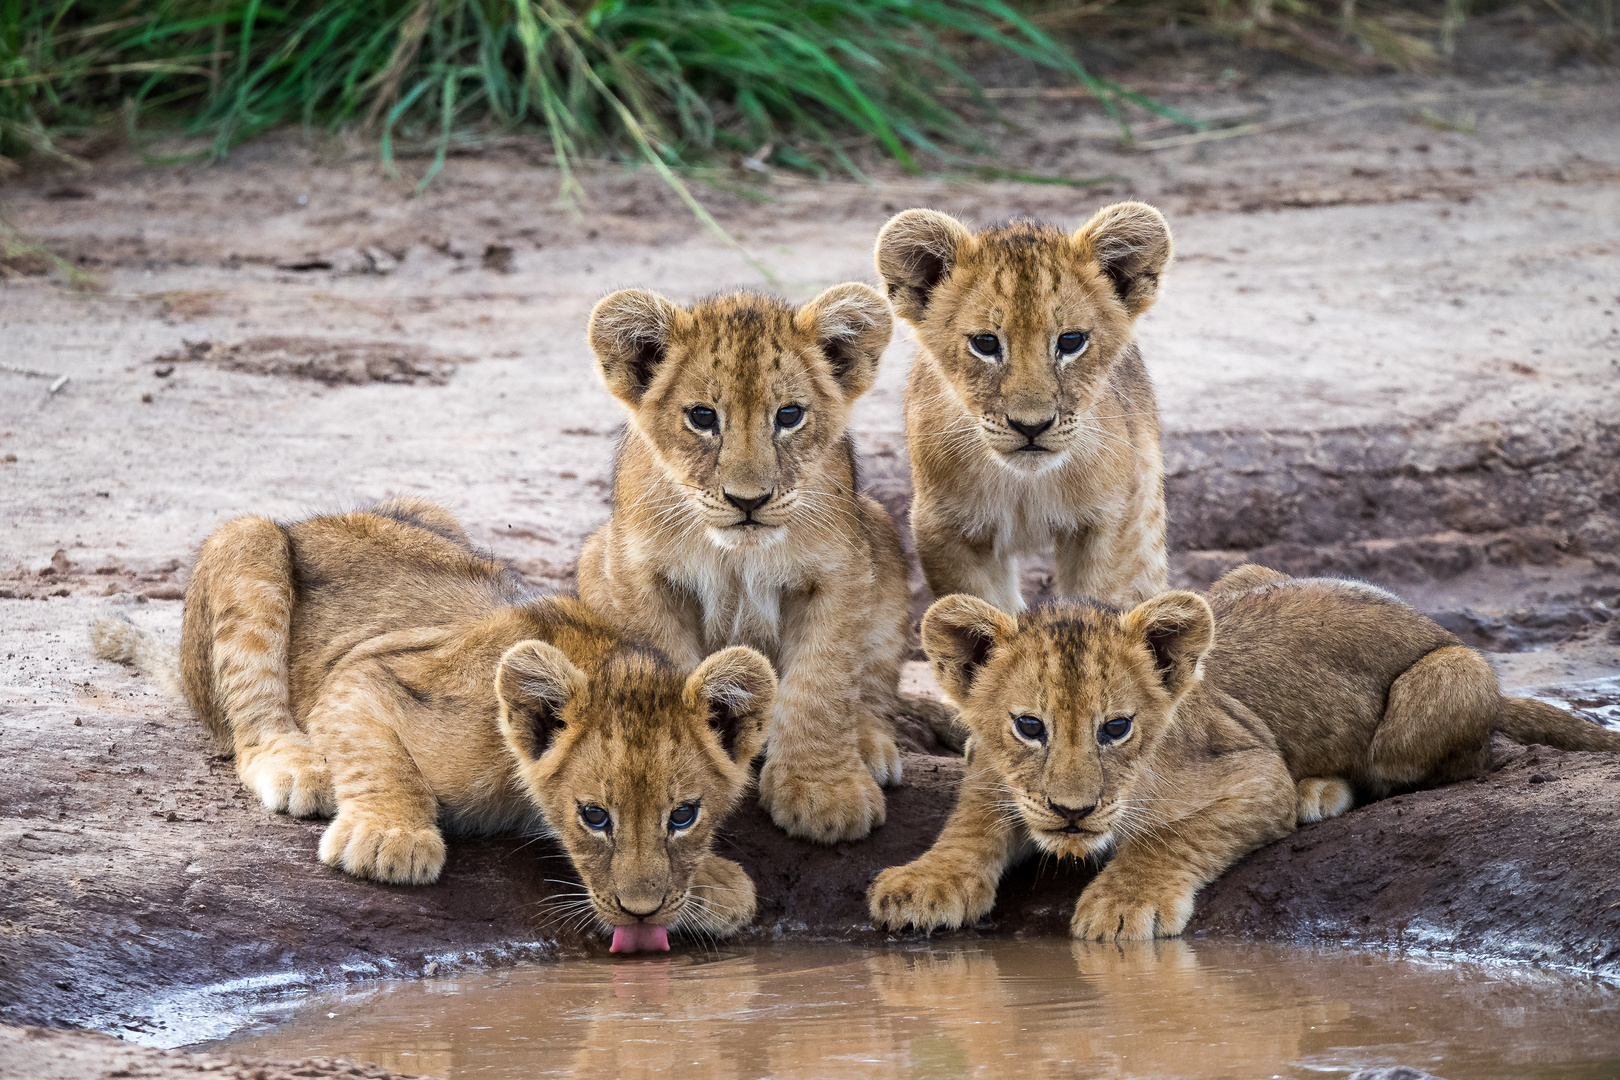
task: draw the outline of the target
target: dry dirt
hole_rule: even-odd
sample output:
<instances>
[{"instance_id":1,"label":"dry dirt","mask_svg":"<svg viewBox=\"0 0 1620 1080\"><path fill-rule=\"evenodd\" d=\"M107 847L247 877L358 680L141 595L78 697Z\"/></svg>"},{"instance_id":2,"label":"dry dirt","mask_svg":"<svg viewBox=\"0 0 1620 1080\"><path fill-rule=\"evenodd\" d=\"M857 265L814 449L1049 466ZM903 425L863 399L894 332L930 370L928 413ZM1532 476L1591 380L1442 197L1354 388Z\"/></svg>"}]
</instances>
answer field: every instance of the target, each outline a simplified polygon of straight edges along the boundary
<instances>
[{"instance_id":1,"label":"dry dirt","mask_svg":"<svg viewBox=\"0 0 1620 1080\"><path fill-rule=\"evenodd\" d=\"M241 790L181 705L86 651L84 625L102 604L122 605L144 626L176 631L187 560L212 527L241 512L293 516L412 492L444 503L538 586L568 587L580 541L605 515L617 407L594 380L582 328L591 303L614 286L648 286L685 301L725 287L766 285L746 259L697 228L652 176L601 167L578 214L556 206L557 175L521 140L455 159L421 199L381 176L369 152L283 140L250 145L221 166L156 170L114 154L83 175L28 175L0 190L10 220L94 274L100 289L75 292L24 257L6 266L0 294L0 726L0 1020L95 1028L164 1047L223 1033L251 994L600 948L556 933L538 917L551 850L507 837L458 844L439 886L389 889L348 880L314 862L319 825L270 816ZM1276 80L1244 88L1182 87L1176 102L1196 113L1306 119L1258 136L1125 152L1089 103L1015 103L1003 164L1032 172L1117 179L1087 188L882 175L868 186L777 177L726 181L768 201L705 189L702 198L797 301L838 280L871 279L870 241L890 212L929 204L980 222L1026 212L1073 225L1113 198L1148 198L1170 214L1180 257L1140 335L1163 413L1175 568L1193 586L1248 557L1295 572L1355 573L1395 588L1491 654L1505 681L1620 722L1620 93L1609 76L1577 71L1536 81ZM1260 851L1205 893L1191 931L1494 955L1620 977L1620 761L1503 746L1482 780L1367 807ZM923 850L948 809L959 768L953 758L917 753L872 840L825 850L784 839L753 808L738 815L725 843L759 881L763 910L754 934L870 937L859 898L874 871ZM855 420L867 485L897 514L910 499L898 401L912 345L902 332ZM1056 933L1085 873L1027 868L981 932ZM1468 116L1476 133L1435 129L1435 118Z\"/></svg>"}]
</instances>

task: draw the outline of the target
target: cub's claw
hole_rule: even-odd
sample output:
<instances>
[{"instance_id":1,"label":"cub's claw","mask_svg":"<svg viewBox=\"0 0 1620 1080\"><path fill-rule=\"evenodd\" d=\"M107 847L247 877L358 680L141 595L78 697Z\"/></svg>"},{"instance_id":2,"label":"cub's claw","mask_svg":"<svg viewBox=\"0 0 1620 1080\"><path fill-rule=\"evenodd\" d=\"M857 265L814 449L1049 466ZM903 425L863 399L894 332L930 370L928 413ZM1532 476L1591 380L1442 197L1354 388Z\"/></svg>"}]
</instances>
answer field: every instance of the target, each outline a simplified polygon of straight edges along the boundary
<instances>
[{"instance_id":1,"label":"cub's claw","mask_svg":"<svg viewBox=\"0 0 1620 1080\"><path fill-rule=\"evenodd\" d=\"M1143 940L1180 935L1190 917L1195 890L1191 888L1168 887L1122 888L1099 875L1082 893L1071 921L1071 936L1077 939L1106 942Z\"/></svg>"},{"instance_id":2,"label":"cub's claw","mask_svg":"<svg viewBox=\"0 0 1620 1080\"><path fill-rule=\"evenodd\" d=\"M886 718L864 714L860 720L858 730L858 751L868 770L877 784L885 787L898 785L902 778L902 766L900 754L894 739L891 724Z\"/></svg>"},{"instance_id":3,"label":"cub's claw","mask_svg":"<svg viewBox=\"0 0 1620 1080\"><path fill-rule=\"evenodd\" d=\"M976 922L993 907L995 896L994 884L987 882L971 868L940 865L924 858L903 866L892 867L879 874L868 892L869 912L875 926L895 932L909 926L919 930L954 929Z\"/></svg>"},{"instance_id":4,"label":"cub's claw","mask_svg":"<svg viewBox=\"0 0 1620 1080\"><path fill-rule=\"evenodd\" d=\"M324 760L314 749L307 738L300 734L280 734L238 753L238 772L243 784L257 795L268 809L298 817L331 817L336 810L332 779Z\"/></svg>"},{"instance_id":5,"label":"cub's claw","mask_svg":"<svg viewBox=\"0 0 1620 1080\"><path fill-rule=\"evenodd\" d=\"M319 849L320 861L356 876L394 884L427 884L437 880L444 864L446 851L442 836L436 827L417 828L401 827L363 813L340 812L323 834Z\"/></svg>"},{"instance_id":6,"label":"cub's claw","mask_svg":"<svg viewBox=\"0 0 1620 1080\"><path fill-rule=\"evenodd\" d=\"M884 822L886 813L883 793L864 764L856 762L853 768L830 774L824 771L813 777L803 775L768 759L760 775L760 804L771 816L774 823L789 834L828 844L863 838Z\"/></svg>"}]
</instances>

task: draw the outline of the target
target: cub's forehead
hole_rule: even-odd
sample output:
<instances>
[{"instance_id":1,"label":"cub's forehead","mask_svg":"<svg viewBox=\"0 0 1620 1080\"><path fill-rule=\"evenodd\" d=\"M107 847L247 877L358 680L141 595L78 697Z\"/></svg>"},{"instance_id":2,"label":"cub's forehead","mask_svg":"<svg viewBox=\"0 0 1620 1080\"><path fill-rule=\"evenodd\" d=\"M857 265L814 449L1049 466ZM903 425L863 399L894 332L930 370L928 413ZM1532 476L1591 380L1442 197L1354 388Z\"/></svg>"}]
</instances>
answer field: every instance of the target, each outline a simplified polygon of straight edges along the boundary
<instances>
[{"instance_id":1,"label":"cub's forehead","mask_svg":"<svg viewBox=\"0 0 1620 1080\"><path fill-rule=\"evenodd\" d=\"M988 317L999 325L1013 326L1021 320L1041 323L1078 316L1088 308L1093 281L1071 236L1055 226L1031 222L1019 222L993 227L976 234L952 274L958 308L965 315L982 320Z\"/></svg>"},{"instance_id":2,"label":"cub's forehead","mask_svg":"<svg viewBox=\"0 0 1620 1080\"><path fill-rule=\"evenodd\" d=\"M690 389L697 386L717 399L730 393L748 396L804 374L819 357L812 334L795 324L795 310L782 299L751 294L736 294L699 302L681 322L672 336L672 354L678 363L678 382Z\"/></svg>"},{"instance_id":3,"label":"cub's forehead","mask_svg":"<svg viewBox=\"0 0 1620 1080\"><path fill-rule=\"evenodd\" d=\"M1123 679L1131 678L1132 666L1124 659L1129 645L1116 612L1087 606L1057 611L1036 609L1021 616L1019 630L1007 652L1008 674L1012 678L1037 682L1043 691L1073 705L1083 705Z\"/></svg>"}]
</instances>

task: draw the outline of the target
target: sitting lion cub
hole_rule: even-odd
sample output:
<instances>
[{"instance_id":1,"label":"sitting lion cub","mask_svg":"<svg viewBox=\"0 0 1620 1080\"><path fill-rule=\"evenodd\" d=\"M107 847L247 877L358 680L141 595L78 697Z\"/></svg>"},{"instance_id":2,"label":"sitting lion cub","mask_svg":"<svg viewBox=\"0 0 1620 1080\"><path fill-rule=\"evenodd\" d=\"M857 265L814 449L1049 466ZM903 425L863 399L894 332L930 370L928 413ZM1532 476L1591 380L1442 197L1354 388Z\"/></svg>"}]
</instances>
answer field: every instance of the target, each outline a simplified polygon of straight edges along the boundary
<instances>
[{"instance_id":1,"label":"sitting lion cub","mask_svg":"<svg viewBox=\"0 0 1620 1080\"><path fill-rule=\"evenodd\" d=\"M914 326L919 344L905 395L906 427L915 493L911 519L921 566L934 595L973 594L1013 614L1023 609L1017 557L1053 549L1058 593L1129 605L1167 588L1163 473L1155 395L1134 339L1134 323L1154 302L1173 247L1163 215L1146 204L1129 202L1104 207L1073 235L1051 226L1021 220L973 233L949 215L927 210L907 210L888 221L876 241L875 262L898 314Z\"/></svg>"},{"instance_id":2,"label":"sitting lion cub","mask_svg":"<svg viewBox=\"0 0 1620 1080\"><path fill-rule=\"evenodd\" d=\"M478 833L541 827L558 837L579 873L599 922L614 929L614 949L667 948L667 928L723 936L752 919L755 889L741 867L710 852L712 831L742 793L775 695L775 675L765 658L747 647L718 651L687 677L660 655L628 642L575 598L528 598L508 570L473 549L449 512L417 499L395 499L363 512L317 517L286 526L252 516L222 526L203 545L187 591L179 669L130 624L109 615L92 627L96 650L105 658L138 663L182 690L267 808L300 816L335 816L319 844L320 859L355 875L403 885L434 882L446 860L442 832Z\"/></svg>"},{"instance_id":3,"label":"sitting lion cub","mask_svg":"<svg viewBox=\"0 0 1620 1080\"><path fill-rule=\"evenodd\" d=\"M871 916L881 927L956 928L990 911L1002 872L1029 852L1084 858L1116 849L1112 860L1083 891L1070 924L1074 937L1110 941L1177 935L1189 920L1196 892L1243 855L1307 823L1341 813L1359 801L1460 780L1482 770L1491 732L1566 749L1620 751L1620 736L1533 699L1501 697L1489 663L1432 621L1381 589L1351 580L1292 578L1251 564L1228 573L1203 598L1189 592L1168 592L1125 613L1087 604L1059 603L1015 618L972 596L952 596L934 603L923 620L923 644L940 681L974 734L957 806L933 847L916 861L881 873L868 893Z\"/></svg>"},{"instance_id":4,"label":"sitting lion cub","mask_svg":"<svg viewBox=\"0 0 1620 1080\"><path fill-rule=\"evenodd\" d=\"M796 310L780 300L744 293L708 300L688 311L649 291L620 291L600 301L591 315L590 340L606 387L630 409L629 425L616 461L612 518L586 542L578 568L579 593L592 606L684 664L725 645L751 644L775 661L782 677L760 782L760 800L779 828L827 844L862 837L885 819L882 784L899 782L901 769L891 718L903 708L947 732L954 714L937 703L900 699L898 681L911 626L906 563L896 527L879 504L857 490L854 448L846 429L852 404L872 385L893 325L888 304L870 286L843 283Z\"/></svg>"}]
</instances>

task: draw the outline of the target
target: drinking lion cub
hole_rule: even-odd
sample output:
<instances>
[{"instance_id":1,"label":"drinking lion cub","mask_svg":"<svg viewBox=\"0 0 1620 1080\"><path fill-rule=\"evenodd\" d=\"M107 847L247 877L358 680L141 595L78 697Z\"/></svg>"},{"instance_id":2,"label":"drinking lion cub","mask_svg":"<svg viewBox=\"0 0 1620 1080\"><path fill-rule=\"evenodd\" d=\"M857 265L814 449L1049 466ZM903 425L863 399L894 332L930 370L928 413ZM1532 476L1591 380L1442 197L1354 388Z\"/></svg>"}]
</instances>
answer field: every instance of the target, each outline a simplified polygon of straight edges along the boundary
<instances>
[{"instance_id":1,"label":"drinking lion cub","mask_svg":"<svg viewBox=\"0 0 1620 1080\"><path fill-rule=\"evenodd\" d=\"M614 929L614 949L667 948L667 928L726 935L753 918L755 889L738 864L711 854L711 833L743 791L774 699L775 675L765 658L747 647L718 651L688 676L653 651L627 641L575 598L529 598L505 567L474 550L450 513L418 499L397 499L357 513L317 517L286 526L253 516L221 526L203 545L187 592L179 663L128 622L106 615L92 627L96 651L105 658L137 663L182 691L267 807L301 816L335 816L318 846L321 861L358 876L404 885L436 881L446 858L443 830L467 834L542 827L558 837L582 878L598 922Z\"/></svg>"},{"instance_id":2,"label":"drinking lion cub","mask_svg":"<svg viewBox=\"0 0 1620 1080\"><path fill-rule=\"evenodd\" d=\"M1620 736L1536 700L1500 696L1494 672L1480 654L1386 591L1357 581L1292 578L1251 564L1228 573L1203 598L1190 592L1168 592L1125 613L1090 604L1062 603L1013 617L976 598L952 595L935 603L925 615L921 637L934 670L973 734L957 806L933 847L916 861L881 873L868 893L872 919L884 927L953 928L973 922L991 910L1000 876L1016 859L1033 852L1085 858L1115 849L1114 856L1080 896L1070 926L1078 939L1121 940L1177 935L1189 920L1195 894L1240 857L1305 823L1341 813L1359 802L1471 777L1485 765L1491 731L1564 749L1620 751Z\"/></svg>"}]
</instances>

